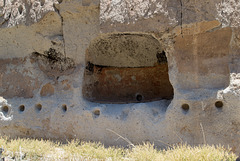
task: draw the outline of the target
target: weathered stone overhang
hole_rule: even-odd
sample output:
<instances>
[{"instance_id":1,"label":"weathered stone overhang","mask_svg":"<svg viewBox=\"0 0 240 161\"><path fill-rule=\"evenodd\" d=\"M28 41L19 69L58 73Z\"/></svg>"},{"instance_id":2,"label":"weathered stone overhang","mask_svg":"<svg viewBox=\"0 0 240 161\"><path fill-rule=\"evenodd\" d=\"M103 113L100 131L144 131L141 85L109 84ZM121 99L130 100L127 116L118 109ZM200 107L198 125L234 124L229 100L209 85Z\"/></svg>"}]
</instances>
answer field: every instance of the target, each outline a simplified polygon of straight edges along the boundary
<instances>
[{"instance_id":1,"label":"weathered stone overhang","mask_svg":"<svg viewBox=\"0 0 240 161\"><path fill-rule=\"evenodd\" d=\"M204 1L164 0L123 1L113 0L31 0L27 1L23 0L0 1L0 128L0 134L15 137L48 138L62 140L77 138L83 140L100 141L108 145L121 145L125 146L129 143L119 139L116 133L128 139L134 144L146 141L154 142L158 147L164 147L173 143L186 142L192 145L205 144L221 144L232 147L235 152L239 151L240 123L240 68L239 64L240 58L240 16L239 12L240 2L233 0L208 0Z\"/></svg>"}]
</instances>

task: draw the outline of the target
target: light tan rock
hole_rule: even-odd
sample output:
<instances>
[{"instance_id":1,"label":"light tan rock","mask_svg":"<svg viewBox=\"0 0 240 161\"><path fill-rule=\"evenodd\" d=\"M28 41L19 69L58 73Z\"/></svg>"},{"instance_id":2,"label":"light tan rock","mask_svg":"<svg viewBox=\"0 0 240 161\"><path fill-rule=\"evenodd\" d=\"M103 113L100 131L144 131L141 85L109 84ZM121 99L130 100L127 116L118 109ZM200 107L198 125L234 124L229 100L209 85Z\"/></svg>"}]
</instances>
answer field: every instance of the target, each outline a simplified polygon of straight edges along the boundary
<instances>
[{"instance_id":1,"label":"light tan rock","mask_svg":"<svg viewBox=\"0 0 240 161\"><path fill-rule=\"evenodd\" d=\"M44 85L41 89L40 94L42 97L49 96L53 95L54 93L54 88L52 84L48 83Z\"/></svg>"},{"instance_id":2,"label":"light tan rock","mask_svg":"<svg viewBox=\"0 0 240 161\"><path fill-rule=\"evenodd\" d=\"M140 67L153 66L159 61L157 56L163 52L162 46L158 40L154 36L150 34L132 33L116 33L114 34L110 34L102 35L98 37L91 42L87 51L86 57L86 61L98 65L116 67Z\"/></svg>"},{"instance_id":3,"label":"light tan rock","mask_svg":"<svg viewBox=\"0 0 240 161\"><path fill-rule=\"evenodd\" d=\"M215 21L212 22L207 22L199 23L191 25L191 27L183 28L183 32L176 37L175 41L174 51L178 73L179 74L178 81L180 87L185 89L200 88L223 88L228 86L229 80L229 66L228 66L230 51L230 43L232 35L232 31L230 28L226 28L215 30L211 30L219 26L219 23ZM195 78L189 81L189 77ZM216 78L218 80L216 83Z\"/></svg>"},{"instance_id":4,"label":"light tan rock","mask_svg":"<svg viewBox=\"0 0 240 161\"><path fill-rule=\"evenodd\" d=\"M45 19L44 17L40 23L39 21L39 25L25 26L19 26L15 28L4 28L0 30L0 45L1 43L0 50L0 55L2 59L13 58L19 58L23 57L28 56L34 52L44 53L44 52L50 50L48 49L53 48L62 53L64 53L64 46L62 36L61 18L60 17L56 12L50 12L46 15Z\"/></svg>"},{"instance_id":5,"label":"light tan rock","mask_svg":"<svg viewBox=\"0 0 240 161\"><path fill-rule=\"evenodd\" d=\"M88 48L90 41L96 37L99 33L99 8L97 4L93 3L88 7L82 6L82 5L81 1L63 1L60 5L60 13L63 19L63 31L65 47L65 51L68 57L72 59L78 64L78 63L84 65L85 63L85 53L87 48Z\"/></svg>"},{"instance_id":6,"label":"light tan rock","mask_svg":"<svg viewBox=\"0 0 240 161\"><path fill-rule=\"evenodd\" d=\"M240 55L239 2L232 0L210 0L200 1L192 0L184 1L168 0L131 0L127 1L109 0L82 0L59 0L59 4L53 5L53 1L30 1L37 6L29 5L29 12L25 12L25 6L21 7L21 0L11 1L10 5L0 3L0 107L0 134L14 137L49 138L57 140L67 140L75 138L87 141L100 141L106 145L117 145L128 146L125 141L119 139L115 132L129 139L134 145L147 141L154 142L156 146L162 147L167 146L162 143L175 144L182 141L192 145L213 144L219 144L232 147L235 152L239 151L240 111L239 96L240 80ZM97 102L93 103L83 98L82 90L90 90L93 86L84 86L84 74L89 68L85 58L87 49L92 49L90 44L99 39L101 43L105 40L113 46L127 41L114 42L107 39L100 39L102 35L107 37L118 33L129 33L133 42L139 42L132 46L138 53L131 57L123 57L132 53L128 52L120 56L118 51L100 53L98 49L105 45L102 45L95 49L91 56L91 61L114 66L109 69L109 78L101 74L102 65L97 65L96 77L101 78L112 87L115 93L124 91L124 86L134 87L135 90L153 88L149 92L157 90L153 84L169 76L174 94L172 101L164 99L145 103L106 104ZM154 36L159 42L161 49L165 51L168 68L164 73L164 77L154 75L144 69L153 67L139 67L142 65L151 66L155 63L154 57L156 48L151 48L150 53L146 58L139 57L138 52L146 52L145 45L150 46L155 44L155 39L139 39L135 33ZM122 80L124 75L114 75L115 70L124 71L127 76L131 70L135 76L129 76L123 85L116 86ZM145 81L141 88L131 82L143 79L135 77L139 74L145 76ZM36 59L32 58L34 54L40 55ZM140 41L145 42L137 47ZM24 106L24 112L20 109ZM113 79L112 83L109 79ZM109 96L117 96L113 94Z\"/></svg>"}]
</instances>

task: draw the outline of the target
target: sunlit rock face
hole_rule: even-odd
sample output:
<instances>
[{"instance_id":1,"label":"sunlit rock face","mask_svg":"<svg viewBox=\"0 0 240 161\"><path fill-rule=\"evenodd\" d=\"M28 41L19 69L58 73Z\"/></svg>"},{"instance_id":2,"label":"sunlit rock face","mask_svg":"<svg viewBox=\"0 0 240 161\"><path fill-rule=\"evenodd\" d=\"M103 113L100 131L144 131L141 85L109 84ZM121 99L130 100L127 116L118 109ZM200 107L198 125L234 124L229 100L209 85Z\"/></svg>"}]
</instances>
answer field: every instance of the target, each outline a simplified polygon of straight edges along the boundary
<instances>
[{"instance_id":1,"label":"sunlit rock face","mask_svg":"<svg viewBox=\"0 0 240 161\"><path fill-rule=\"evenodd\" d=\"M170 144L184 142L192 145L205 144L217 144L230 145L235 152L239 151L240 119L240 105L239 101L240 77L240 41L239 14L240 2L233 0L210 0L202 1L188 0L100 0L2 0L0 4L0 126L0 134L15 137L23 137L46 138L61 140L77 138L83 140L100 141L108 145L120 145L127 146L126 141L118 139L116 133L128 139L135 144L145 141L153 142L160 147L165 147L165 143Z\"/></svg>"},{"instance_id":2,"label":"sunlit rock face","mask_svg":"<svg viewBox=\"0 0 240 161\"><path fill-rule=\"evenodd\" d=\"M30 25L37 22L47 13L51 11L55 11L54 5L60 3L56 0L2 0L0 3L0 23L1 27L12 27L18 25L24 24L25 25Z\"/></svg>"}]
</instances>

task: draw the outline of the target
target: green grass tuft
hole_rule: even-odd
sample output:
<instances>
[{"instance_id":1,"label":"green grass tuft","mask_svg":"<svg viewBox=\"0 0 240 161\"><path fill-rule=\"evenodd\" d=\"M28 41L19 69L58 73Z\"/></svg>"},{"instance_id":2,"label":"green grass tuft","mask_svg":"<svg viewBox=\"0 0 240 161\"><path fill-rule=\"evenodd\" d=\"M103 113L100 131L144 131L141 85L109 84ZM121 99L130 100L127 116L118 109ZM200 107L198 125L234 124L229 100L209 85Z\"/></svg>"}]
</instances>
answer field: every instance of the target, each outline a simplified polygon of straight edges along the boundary
<instances>
[{"instance_id":1,"label":"green grass tuft","mask_svg":"<svg viewBox=\"0 0 240 161\"><path fill-rule=\"evenodd\" d=\"M3 148L4 150L1 157L5 157L6 160L114 160L118 161L122 160L145 161L150 161L154 160L159 161L191 161L195 160L202 161L216 161L220 160L225 161L235 161L237 157L236 155L232 153L230 149L227 149L222 146L208 146L210 145L198 146L192 147L184 144L182 145L174 145L170 148L163 150L159 150L155 148L153 144L148 143L144 143L141 145L135 145L134 147L126 149L119 147L111 147L105 148L103 144L99 143L87 142L81 142L78 140L73 140L65 144L57 142L53 142L48 140L24 139L9 139L5 137L0 137L0 148Z\"/></svg>"}]
</instances>

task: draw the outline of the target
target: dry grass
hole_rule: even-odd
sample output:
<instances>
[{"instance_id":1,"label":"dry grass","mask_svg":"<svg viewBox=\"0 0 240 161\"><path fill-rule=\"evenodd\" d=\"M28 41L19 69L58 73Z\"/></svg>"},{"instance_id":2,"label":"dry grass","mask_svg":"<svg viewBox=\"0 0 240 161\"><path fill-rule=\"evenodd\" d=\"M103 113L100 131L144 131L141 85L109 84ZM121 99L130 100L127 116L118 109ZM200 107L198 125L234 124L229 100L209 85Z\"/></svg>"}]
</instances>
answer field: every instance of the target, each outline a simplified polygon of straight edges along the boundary
<instances>
[{"instance_id":1,"label":"dry grass","mask_svg":"<svg viewBox=\"0 0 240 161\"><path fill-rule=\"evenodd\" d=\"M106 148L101 144L99 143L81 142L77 140L73 140L67 144L63 144L49 141L29 139L9 139L1 137L0 140L0 147L4 149L2 156L7 160L73 160L123 160L150 161L154 160L161 161L196 161L194 160L203 161L219 161L217 160L236 161L237 156L230 152L230 149L226 149L221 146L203 146L193 147L185 145L176 145L166 150L157 150L152 144L148 143L141 145L136 145L130 149L126 149L117 147L110 147Z\"/></svg>"}]
</instances>

